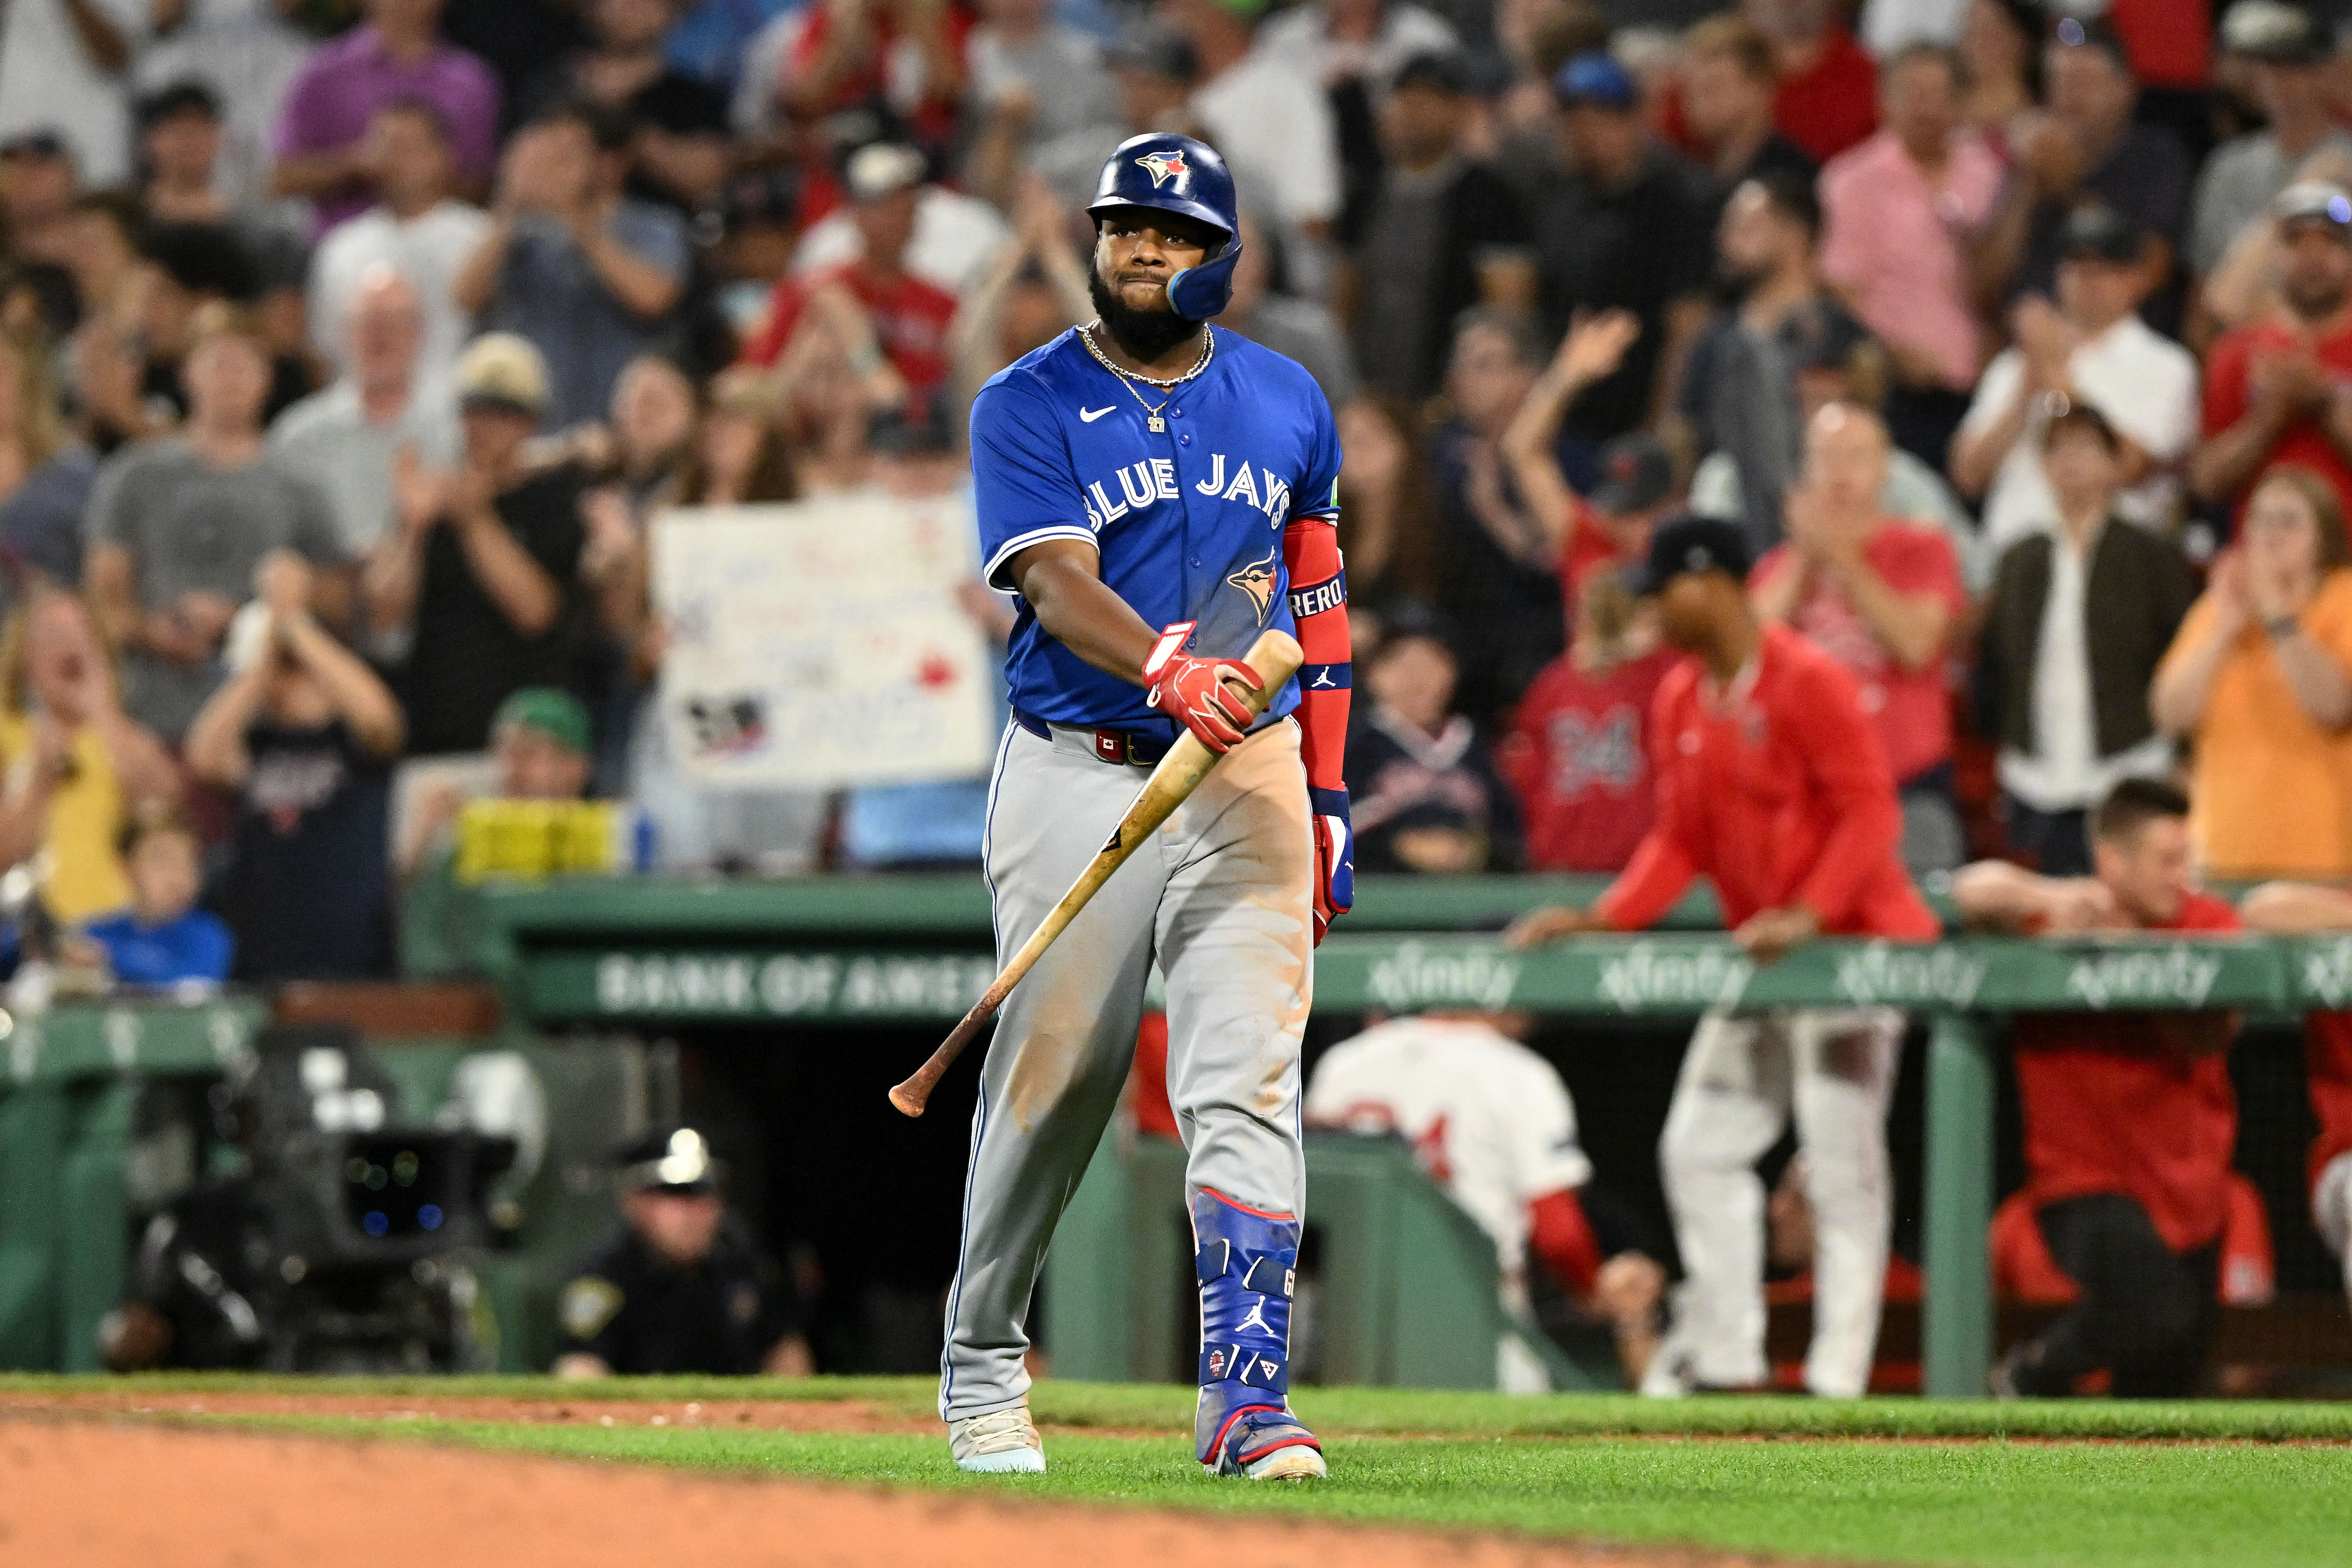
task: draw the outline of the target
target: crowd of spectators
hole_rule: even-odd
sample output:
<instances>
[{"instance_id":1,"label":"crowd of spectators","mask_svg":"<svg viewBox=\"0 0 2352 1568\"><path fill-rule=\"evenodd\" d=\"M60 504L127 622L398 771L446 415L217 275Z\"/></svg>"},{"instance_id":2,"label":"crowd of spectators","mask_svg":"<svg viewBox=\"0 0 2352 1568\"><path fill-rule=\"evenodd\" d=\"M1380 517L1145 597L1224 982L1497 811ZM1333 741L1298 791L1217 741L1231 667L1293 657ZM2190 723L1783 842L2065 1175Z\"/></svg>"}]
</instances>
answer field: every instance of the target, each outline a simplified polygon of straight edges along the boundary
<instances>
[{"instance_id":1,"label":"crowd of spectators","mask_svg":"<svg viewBox=\"0 0 2352 1568\"><path fill-rule=\"evenodd\" d=\"M1759 557L1758 607L1831 649L1863 682L1902 787L1906 863L1924 875L1992 850L2067 874L2088 867L2085 812L2119 777L2191 771L2200 863L2231 875L2352 873L2351 635L2338 625L2352 426L2337 377L2352 368L2352 77L2317 22L2278 0L2203 7L1748 0L1680 30L1578 0L1487 7L1399 0L991 0L894 4L603 0L446 9L439 1L19 0L0 45L0 529L16 646L95 637L83 721L37 696L0 730L12 765L87 750L89 768L11 767L48 795L44 875L71 921L121 892L110 837L142 813L182 815L205 841L211 886L249 884L239 796L265 778L282 832L318 805L262 757L278 729L335 731L304 787L325 801L350 773L407 824L413 798L490 786L491 718L518 689L569 690L589 714L589 791L638 798L664 820L663 866L782 870L971 858L961 832L899 833L873 800L694 798L652 717L664 633L649 605L646 525L665 505L839 496L906 480L952 489L961 411L987 374L1088 314L1082 204L1108 147L1139 128L1185 129L1218 144L1239 175L1249 245L1224 324L1299 359L1332 398L1346 444L1343 525L1367 694L1348 762L1367 869L1613 871L1646 826L1646 698L1671 657L1612 580L1661 518L1685 509L1737 520ZM240 930L242 974L272 973L286 933ZM970 613L1001 633L1003 609L976 590ZM346 689L339 651L383 689Z\"/></svg>"},{"instance_id":2,"label":"crowd of spectators","mask_svg":"<svg viewBox=\"0 0 2352 1568\"><path fill-rule=\"evenodd\" d=\"M2190 860L2216 878L2352 879L2352 49L2285 1L1744 0L1709 15L1650 0L12 0L0 29L0 858L28 868L71 954L151 981L385 973L393 900L449 858L450 823L469 795L632 797L653 817L666 869L783 871L977 859L977 786L714 797L686 784L650 700L667 636L649 599L648 523L665 507L953 490L971 395L993 372L1088 316L1086 198L1108 149L1138 130L1184 130L1217 145L1238 177L1247 245L1223 325L1301 361L1336 407L1360 700L1346 766L1367 871L1619 871L1651 823L1650 698L1676 658L1621 579L1662 519L1689 510L1736 522L1754 556L1752 604L1851 670L1897 777L1906 866L1922 879L1998 855L2063 879L2095 870L2095 807L2130 778L2186 784ZM1004 604L975 583L965 609L1001 638Z\"/></svg>"}]
</instances>

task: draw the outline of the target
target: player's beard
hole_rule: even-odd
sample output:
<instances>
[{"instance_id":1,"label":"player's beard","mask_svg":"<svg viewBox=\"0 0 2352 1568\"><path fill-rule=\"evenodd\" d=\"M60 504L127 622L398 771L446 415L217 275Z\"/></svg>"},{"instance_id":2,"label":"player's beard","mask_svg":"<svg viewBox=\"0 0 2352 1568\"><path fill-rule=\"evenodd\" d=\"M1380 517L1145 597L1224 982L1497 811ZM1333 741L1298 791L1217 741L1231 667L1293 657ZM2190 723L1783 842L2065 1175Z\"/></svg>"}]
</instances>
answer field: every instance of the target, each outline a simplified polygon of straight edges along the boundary
<instances>
[{"instance_id":1,"label":"player's beard","mask_svg":"<svg viewBox=\"0 0 2352 1568\"><path fill-rule=\"evenodd\" d=\"M1098 267L1089 270L1089 295L1106 331L1128 355L1149 365L1200 331L1202 324L1180 316L1165 304L1164 289L1161 309L1139 310L1125 305L1118 293L1106 282Z\"/></svg>"}]
</instances>

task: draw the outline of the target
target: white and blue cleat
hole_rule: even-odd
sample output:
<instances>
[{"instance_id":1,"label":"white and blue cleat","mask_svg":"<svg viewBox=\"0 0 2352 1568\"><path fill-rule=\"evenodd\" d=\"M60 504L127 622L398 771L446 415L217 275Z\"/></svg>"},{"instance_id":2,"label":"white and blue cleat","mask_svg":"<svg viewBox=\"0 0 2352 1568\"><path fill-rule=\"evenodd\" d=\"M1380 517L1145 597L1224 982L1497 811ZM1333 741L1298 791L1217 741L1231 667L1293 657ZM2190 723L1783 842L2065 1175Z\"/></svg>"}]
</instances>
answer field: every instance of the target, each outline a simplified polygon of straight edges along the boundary
<instances>
[{"instance_id":1,"label":"white and blue cleat","mask_svg":"<svg viewBox=\"0 0 2352 1568\"><path fill-rule=\"evenodd\" d=\"M950 1422L950 1449L959 1468L972 1473L1043 1473L1045 1468L1041 1439L1025 1405Z\"/></svg>"}]
</instances>

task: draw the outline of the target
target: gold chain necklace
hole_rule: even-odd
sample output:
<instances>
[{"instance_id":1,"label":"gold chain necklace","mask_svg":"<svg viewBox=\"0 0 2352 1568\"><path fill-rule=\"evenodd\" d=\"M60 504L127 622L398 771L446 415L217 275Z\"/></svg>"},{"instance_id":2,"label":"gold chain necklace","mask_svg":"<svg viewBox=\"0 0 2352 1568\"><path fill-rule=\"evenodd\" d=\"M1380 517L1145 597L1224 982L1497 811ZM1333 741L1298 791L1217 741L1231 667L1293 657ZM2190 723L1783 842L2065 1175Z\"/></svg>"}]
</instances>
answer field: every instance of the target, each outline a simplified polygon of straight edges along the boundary
<instances>
[{"instance_id":1,"label":"gold chain necklace","mask_svg":"<svg viewBox=\"0 0 2352 1568\"><path fill-rule=\"evenodd\" d=\"M1166 433L1166 423L1160 413L1174 397L1176 389L1200 375L1208 366L1213 354L1214 334L1204 330L1202 349L1195 365L1181 375L1164 380L1125 370L1110 360L1096 343L1088 327L1079 327L1079 335L1092 355L1125 386L1146 411L1148 430L1155 434ZM1150 403L1134 384L1137 381L1161 388L1167 393L1157 405Z\"/></svg>"}]
</instances>

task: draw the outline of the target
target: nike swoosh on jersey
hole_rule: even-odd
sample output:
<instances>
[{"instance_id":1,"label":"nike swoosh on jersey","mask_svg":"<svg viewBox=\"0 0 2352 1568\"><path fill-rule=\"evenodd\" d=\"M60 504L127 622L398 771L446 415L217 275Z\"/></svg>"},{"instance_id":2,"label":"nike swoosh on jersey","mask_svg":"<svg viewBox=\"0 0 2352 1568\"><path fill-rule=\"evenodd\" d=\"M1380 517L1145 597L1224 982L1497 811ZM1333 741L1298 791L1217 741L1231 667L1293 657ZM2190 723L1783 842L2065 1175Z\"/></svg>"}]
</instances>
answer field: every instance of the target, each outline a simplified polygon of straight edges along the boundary
<instances>
[{"instance_id":1,"label":"nike swoosh on jersey","mask_svg":"<svg viewBox=\"0 0 2352 1568\"><path fill-rule=\"evenodd\" d=\"M1097 409L1090 410L1083 408L1079 411L1079 416L1083 423L1091 424L1101 417L1116 410L1117 405Z\"/></svg>"}]
</instances>

